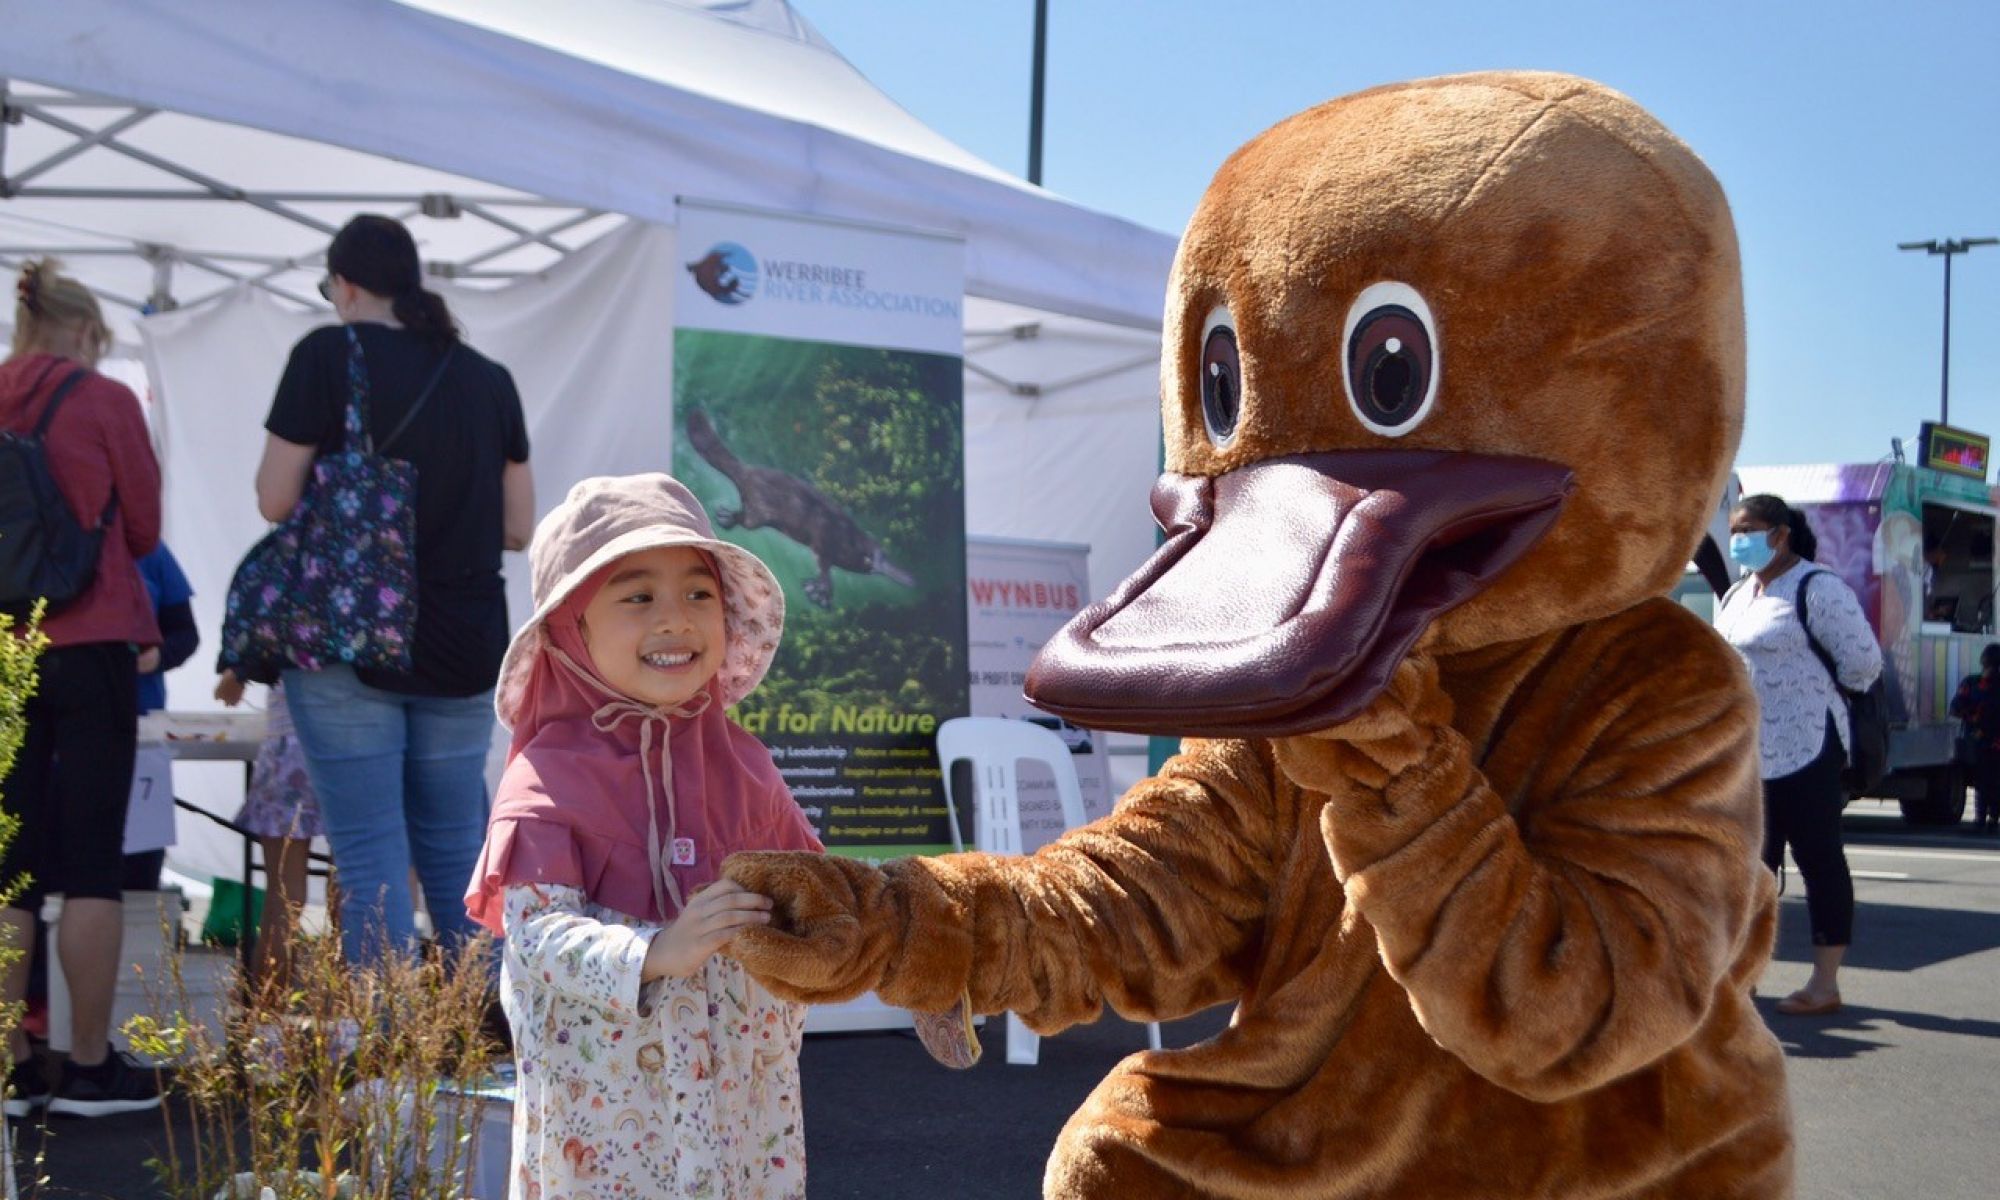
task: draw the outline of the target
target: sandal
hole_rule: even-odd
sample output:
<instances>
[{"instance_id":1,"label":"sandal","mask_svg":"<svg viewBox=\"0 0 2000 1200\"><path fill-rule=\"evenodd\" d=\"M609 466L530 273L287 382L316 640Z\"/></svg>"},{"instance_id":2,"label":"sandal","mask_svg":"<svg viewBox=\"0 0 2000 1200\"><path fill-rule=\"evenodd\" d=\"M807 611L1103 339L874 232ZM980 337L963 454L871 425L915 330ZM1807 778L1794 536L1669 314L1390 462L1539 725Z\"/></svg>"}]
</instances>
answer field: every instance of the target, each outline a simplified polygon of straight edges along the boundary
<instances>
[{"instance_id":1,"label":"sandal","mask_svg":"<svg viewBox=\"0 0 2000 1200\"><path fill-rule=\"evenodd\" d=\"M1814 1016L1836 1014L1842 1009L1842 1000L1837 992L1823 1000L1815 1000L1801 989L1776 1002L1775 1011L1781 1014L1795 1016Z\"/></svg>"}]
</instances>

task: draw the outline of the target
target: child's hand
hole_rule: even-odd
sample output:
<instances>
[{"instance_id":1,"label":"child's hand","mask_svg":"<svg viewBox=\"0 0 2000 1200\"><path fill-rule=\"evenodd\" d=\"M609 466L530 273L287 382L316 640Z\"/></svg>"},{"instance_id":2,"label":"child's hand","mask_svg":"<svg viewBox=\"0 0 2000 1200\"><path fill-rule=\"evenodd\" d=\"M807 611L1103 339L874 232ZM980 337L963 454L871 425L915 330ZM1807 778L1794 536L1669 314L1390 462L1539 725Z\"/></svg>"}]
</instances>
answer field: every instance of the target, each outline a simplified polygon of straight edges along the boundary
<instances>
[{"instance_id":1,"label":"child's hand","mask_svg":"<svg viewBox=\"0 0 2000 1200\"><path fill-rule=\"evenodd\" d=\"M245 692L245 682L230 669L225 669L221 674L214 691L214 697L228 707L236 707L242 702Z\"/></svg>"},{"instance_id":2,"label":"child's hand","mask_svg":"<svg viewBox=\"0 0 2000 1200\"><path fill-rule=\"evenodd\" d=\"M140 674L145 675L151 674L159 670L162 659L161 650L156 646L147 646L139 652L137 660L137 669Z\"/></svg>"},{"instance_id":3,"label":"child's hand","mask_svg":"<svg viewBox=\"0 0 2000 1200\"><path fill-rule=\"evenodd\" d=\"M904 919L883 870L840 856L800 852L744 852L731 855L724 864L725 877L777 902L770 925L746 931L724 951L748 969L758 982L782 999L807 1003L838 1003L877 988L903 939ZM945 995L891 1001L930 1012L951 1006L962 981L940 980Z\"/></svg>"},{"instance_id":4,"label":"child's hand","mask_svg":"<svg viewBox=\"0 0 2000 1200\"><path fill-rule=\"evenodd\" d=\"M712 954L743 929L768 924L773 901L724 878L698 891L678 917L651 940L642 969L642 979L649 981L664 977L683 977L693 974Z\"/></svg>"}]
</instances>

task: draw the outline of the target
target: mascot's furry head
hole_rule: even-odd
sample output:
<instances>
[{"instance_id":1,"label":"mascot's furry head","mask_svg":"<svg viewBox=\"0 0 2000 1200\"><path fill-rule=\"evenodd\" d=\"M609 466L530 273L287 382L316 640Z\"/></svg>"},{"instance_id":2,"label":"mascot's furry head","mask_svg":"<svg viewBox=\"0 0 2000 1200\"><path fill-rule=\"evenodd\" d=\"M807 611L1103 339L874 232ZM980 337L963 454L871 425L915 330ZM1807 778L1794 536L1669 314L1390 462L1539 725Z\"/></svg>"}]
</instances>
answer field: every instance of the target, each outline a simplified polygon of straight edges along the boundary
<instances>
[{"instance_id":1,"label":"mascot's furry head","mask_svg":"<svg viewBox=\"0 0 2000 1200\"><path fill-rule=\"evenodd\" d=\"M1082 614L1039 660L1028 690L1035 703L1088 725L1143 732L1270 735L1327 726L1362 709L1415 643L1444 654L1523 638L1619 611L1671 589L1701 538L1739 442L1742 421L1743 325L1733 225L1719 184L1686 146L1623 95L1573 76L1510 72L1425 80L1349 95L1285 120L1234 154L1218 172L1183 237L1168 296L1162 358L1167 471L1153 497L1169 542L1107 601Z\"/></svg>"}]
</instances>

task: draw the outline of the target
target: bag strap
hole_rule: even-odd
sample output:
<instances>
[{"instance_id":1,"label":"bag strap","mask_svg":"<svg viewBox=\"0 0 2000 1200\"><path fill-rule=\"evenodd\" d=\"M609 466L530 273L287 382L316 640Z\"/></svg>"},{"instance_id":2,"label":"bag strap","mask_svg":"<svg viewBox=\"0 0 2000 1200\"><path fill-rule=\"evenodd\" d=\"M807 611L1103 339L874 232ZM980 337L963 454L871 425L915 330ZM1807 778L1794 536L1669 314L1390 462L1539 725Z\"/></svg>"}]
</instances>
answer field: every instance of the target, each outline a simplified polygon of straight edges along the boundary
<instances>
[{"instance_id":1,"label":"bag strap","mask_svg":"<svg viewBox=\"0 0 2000 1200\"><path fill-rule=\"evenodd\" d=\"M447 348L422 391L402 419L377 448L377 453L386 454L389 448L408 427L425 405L445 373L451 362L456 349L455 345Z\"/></svg>"},{"instance_id":2,"label":"bag strap","mask_svg":"<svg viewBox=\"0 0 2000 1200\"><path fill-rule=\"evenodd\" d=\"M89 372L86 368L78 367L59 384L45 406L43 413L33 429L32 436L38 442L43 441L57 411L70 392L82 381ZM48 371L41 378L46 379Z\"/></svg>"},{"instance_id":3,"label":"bag strap","mask_svg":"<svg viewBox=\"0 0 2000 1200\"><path fill-rule=\"evenodd\" d=\"M1795 602L1795 609L1810 646L1828 673L1838 694L1845 697L1850 693L1840 682L1836 665L1831 655L1814 634L1810 626L1807 594L1809 582L1812 578L1829 573L1823 569L1808 572L1801 578Z\"/></svg>"},{"instance_id":4,"label":"bag strap","mask_svg":"<svg viewBox=\"0 0 2000 1200\"><path fill-rule=\"evenodd\" d=\"M347 365L348 395L344 409L345 445L349 451L373 452L372 439L368 431L367 406L369 387L362 347L354 327L350 324L344 327L349 349Z\"/></svg>"},{"instance_id":5,"label":"bag strap","mask_svg":"<svg viewBox=\"0 0 2000 1200\"><path fill-rule=\"evenodd\" d=\"M32 439L38 443L43 443L57 411L70 392L89 375L89 369L79 366L59 383L47 403L31 434ZM97 532L101 533L108 529L118 509L119 498L114 484L98 523ZM37 380L37 388L53 370L55 364L51 364Z\"/></svg>"}]
</instances>

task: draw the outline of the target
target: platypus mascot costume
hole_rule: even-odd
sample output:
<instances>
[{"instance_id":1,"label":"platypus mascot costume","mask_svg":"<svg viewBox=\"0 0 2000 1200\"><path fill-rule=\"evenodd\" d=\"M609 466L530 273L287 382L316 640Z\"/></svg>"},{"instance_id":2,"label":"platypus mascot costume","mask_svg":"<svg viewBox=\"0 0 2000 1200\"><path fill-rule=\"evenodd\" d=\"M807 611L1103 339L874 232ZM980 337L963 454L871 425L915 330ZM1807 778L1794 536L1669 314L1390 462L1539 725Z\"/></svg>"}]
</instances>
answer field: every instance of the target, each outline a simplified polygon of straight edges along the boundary
<instances>
[{"instance_id":1,"label":"platypus mascot costume","mask_svg":"<svg viewBox=\"0 0 2000 1200\"><path fill-rule=\"evenodd\" d=\"M1035 702L1088 726L1187 734L1181 754L1123 797L1112 814L1023 858L965 854L868 866L837 858L763 854L733 858L727 874L777 900L772 925L738 936L731 951L781 996L836 1002L869 990L913 1010L1014 1011L1045 1034L1113 1009L1135 1020L1168 1019L1231 1001L1233 1021L1210 1042L1126 1059L1067 1123L1045 1175L1047 1197L1437 1200L1788 1197L1793 1169L1783 1056L1750 996L1773 942L1775 882L1761 867L1755 700L1736 656L1702 621L1664 597L1686 567L1727 477L1742 426L1744 349L1737 248L1723 192L1693 153L1623 95L1567 75L1496 72L1376 88L1299 114L1257 138L1223 165L1190 222L1169 285L1162 354L1167 471L1152 496L1166 539L1157 555L1047 647L1028 681Z\"/></svg>"}]
</instances>

